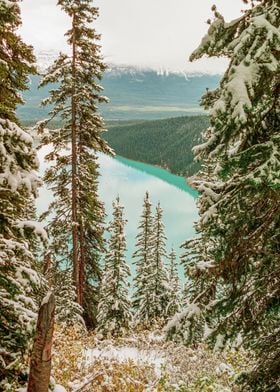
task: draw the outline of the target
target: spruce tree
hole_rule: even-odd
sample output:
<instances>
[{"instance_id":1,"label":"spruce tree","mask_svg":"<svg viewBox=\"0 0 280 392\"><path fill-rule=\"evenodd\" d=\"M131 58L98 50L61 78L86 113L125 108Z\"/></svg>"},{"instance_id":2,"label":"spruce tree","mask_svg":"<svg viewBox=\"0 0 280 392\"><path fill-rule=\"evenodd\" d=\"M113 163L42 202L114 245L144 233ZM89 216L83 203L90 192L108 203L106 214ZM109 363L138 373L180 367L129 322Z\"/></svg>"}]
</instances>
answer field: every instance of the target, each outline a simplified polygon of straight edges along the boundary
<instances>
[{"instance_id":1,"label":"spruce tree","mask_svg":"<svg viewBox=\"0 0 280 392\"><path fill-rule=\"evenodd\" d=\"M191 61L204 55L213 56L228 56L230 62L218 88L205 94L202 101L206 109L210 109L210 128L204 132L204 143L194 149L197 158L204 160L204 168L191 182L200 193L199 204L200 220L196 227L200 235L196 240L186 243L187 250L185 259L186 271L193 281L193 293L191 306L185 311L185 321L192 318L196 307L195 318L206 324L208 332L212 329L209 338L220 348L228 341L234 341L241 332L244 346L255 350L258 359L250 373L243 377L243 390L266 391L279 390L280 348L279 336L280 306L280 277L279 273L280 213L279 175L280 169L279 138L280 46L280 12L278 0L257 0L237 20L227 23L214 6L215 18L197 50L191 55Z\"/></svg>"},{"instance_id":2,"label":"spruce tree","mask_svg":"<svg viewBox=\"0 0 280 392\"><path fill-rule=\"evenodd\" d=\"M179 311L181 303L180 298L180 286L179 282L178 269L176 259L176 253L174 249L172 249L169 255L168 260L169 258L168 279L168 303L166 311L166 315L169 317L173 316L173 315Z\"/></svg>"},{"instance_id":3,"label":"spruce tree","mask_svg":"<svg viewBox=\"0 0 280 392\"><path fill-rule=\"evenodd\" d=\"M0 78L1 82L0 91L0 119L7 119L18 124L18 120L15 111L18 104L23 104L23 100L19 91L23 91L28 89L28 75L37 73L34 66L35 60L31 47L25 44L22 40L20 36L16 34L16 29L21 25L20 12L17 0L13 1L9 1L0 0L0 7L1 16L0 23L0 41L1 45L0 50Z\"/></svg>"},{"instance_id":4,"label":"spruce tree","mask_svg":"<svg viewBox=\"0 0 280 392\"><path fill-rule=\"evenodd\" d=\"M152 205L150 201L148 192L146 192L143 206L143 210L138 228L138 233L136 237L136 250L133 255L133 258L136 258L136 275L134 279L135 291L133 295L133 307L135 311L135 322L140 324L149 325L152 312L150 305L150 294L149 287L151 271L152 257L152 238L153 226Z\"/></svg>"},{"instance_id":5,"label":"spruce tree","mask_svg":"<svg viewBox=\"0 0 280 392\"><path fill-rule=\"evenodd\" d=\"M16 387L21 381L25 357L30 346L37 309L35 298L35 291L40 285L40 276L33 268L35 264L35 260L31 250L35 235L41 235L45 240L45 233L36 222L31 221L26 212L29 208L37 194L37 188L40 182L35 172L38 168L38 161L33 145L33 140L29 133L23 130L20 126L15 113L16 105L22 102L19 92L27 88L28 75L35 73L34 63L35 59L31 47L27 46L16 32L21 22L20 17L20 10L16 1L10 2L0 0L0 295L1 299L0 316L0 390L10 390Z\"/></svg>"},{"instance_id":6,"label":"spruce tree","mask_svg":"<svg viewBox=\"0 0 280 392\"><path fill-rule=\"evenodd\" d=\"M125 258L126 246L126 242L124 230L124 226L126 222L123 215L123 208L118 197L113 204L113 219L109 226L110 237L108 247L108 251L105 257L105 268L101 285L101 292L97 318L98 324L98 330L105 335L121 335L128 329L131 320L130 305L130 301L128 295L128 278L130 274L129 267L126 262Z\"/></svg>"},{"instance_id":7,"label":"spruce tree","mask_svg":"<svg viewBox=\"0 0 280 392\"><path fill-rule=\"evenodd\" d=\"M103 121L97 111L97 105L108 100L101 95L102 87L98 84L105 69L98 44L100 37L91 25L98 16L98 10L92 6L90 0L59 0L58 4L71 19L71 27L66 34L71 51L71 55L61 54L49 69L41 82L41 87L51 83L58 83L59 87L50 91L50 96L43 103L53 105L50 118L39 125L42 129L53 117L59 117L62 122L61 129L51 130L43 135L43 144L52 144L52 150L46 157L47 161L53 162L52 166L46 171L45 180L54 192L54 200L50 206L47 215L53 216L48 227L50 235L53 240L52 249L55 256L64 264L72 263L73 271L73 278L78 302L85 310L85 319L90 327L95 325L94 312L87 302L90 298L97 296L96 288L100 278L99 258L104 249L103 233L104 229L104 207L98 196L98 167L97 152L112 153L102 137L104 130Z\"/></svg>"},{"instance_id":8,"label":"spruce tree","mask_svg":"<svg viewBox=\"0 0 280 392\"><path fill-rule=\"evenodd\" d=\"M147 282L147 291L149 292L150 302L149 306L150 308L150 315L149 313L150 320L156 320L163 319L167 314L167 310L169 303L169 289L167 272L164 261L167 257L166 252L166 243L165 228L162 219L163 211L158 202L153 223L151 239L151 257L149 271L149 278Z\"/></svg>"},{"instance_id":9,"label":"spruce tree","mask_svg":"<svg viewBox=\"0 0 280 392\"><path fill-rule=\"evenodd\" d=\"M80 328L84 328L84 321L82 316L83 312L83 308L77 303L76 296L76 291L73 285L72 272L71 270L63 270L57 272L53 278L52 283L54 288L54 292L56 300L56 318L58 322L68 326L74 326Z\"/></svg>"}]
</instances>

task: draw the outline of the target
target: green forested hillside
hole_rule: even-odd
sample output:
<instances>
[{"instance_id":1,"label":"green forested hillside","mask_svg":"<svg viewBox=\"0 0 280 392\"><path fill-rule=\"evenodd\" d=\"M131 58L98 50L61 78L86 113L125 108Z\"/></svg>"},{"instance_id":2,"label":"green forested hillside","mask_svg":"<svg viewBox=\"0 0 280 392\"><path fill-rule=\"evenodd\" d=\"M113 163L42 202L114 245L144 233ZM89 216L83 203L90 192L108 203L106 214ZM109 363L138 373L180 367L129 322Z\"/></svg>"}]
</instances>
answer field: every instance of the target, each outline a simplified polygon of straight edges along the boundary
<instances>
[{"instance_id":1,"label":"green forested hillside","mask_svg":"<svg viewBox=\"0 0 280 392\"><path fill-rule=\"evenodd\" d=\"M108 131L105 137L116 153L130 159L161 166L176 174L187 176L194 174L198 170L199 164L193 161L192 147L198 143L202 130L208 126L208 120L207 116L188 116L152 121L122 122L112 122L107 125Z\"/></svg>"}]
</instances>

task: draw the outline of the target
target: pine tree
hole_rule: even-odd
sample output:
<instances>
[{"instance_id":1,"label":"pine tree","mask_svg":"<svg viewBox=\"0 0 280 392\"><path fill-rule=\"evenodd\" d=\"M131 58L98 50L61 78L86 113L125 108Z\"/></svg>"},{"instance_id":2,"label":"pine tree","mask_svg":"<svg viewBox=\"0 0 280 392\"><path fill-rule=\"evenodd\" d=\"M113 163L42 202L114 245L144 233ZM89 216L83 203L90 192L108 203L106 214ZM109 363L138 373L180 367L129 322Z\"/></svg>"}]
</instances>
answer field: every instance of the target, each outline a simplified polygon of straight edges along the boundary
<instances>
[{"instance_id":1,"label":"pine tree","mask_svg":"<svg viewBox=\"0 0 280 392\"><path fill-rule=\"evenodd\" d=\"M122 335L128 329L131 320L130 305L130 301L128 295L128 278L130 274L129 268L125 260L126 244L124 229L125 221L123 214L123 208L118 197L113 204L113 219L109 226L109 231L111 235L108 246L108 252L105 258L105 268L101 286L101 293L97 318L99 331L106 335Z\"/></svg>"},{"instance_id":2,"label":"pine tree","mask_svg":"<svg viewBox=\"0 0 280 392\"><path fill-rule=\"evenodd\" d=\"M149 272L149 278L147 282L147 289L149 293L150 301L149 307L150 307L149 321L163 319L167 314L167 310L169 303L169 288L167 272L164 262L167 256L166 253L166 243L165 228L162 220L163 210L158 203L154 217L153 228L151 238L151 256Z\"/></svg>"},{"instance_id":3,"label":"pine tree","mask_svg":"<svg viewBox=\"0 0 280 392\"><path fill-rule=\"evenodd\" d=\"M143 211L138 229L137 241L136 245L137 249L133 256L137 258L135 284L136 288L133 299L133 306L135 310L135 320L137 324L149 325L166 317L169 300L169 293L166 268L164 262L166 256L165 243L166 239L164 231L164 226L162 220L162 210L159 204L156 209L155 217L153 219L151 205L148 192L147 192L144 200Z\"/></svg>"},{"instance_id":4,"label":"pine tree","mask_svg":"<svg viewBox=\"0 0 280 392\"><path fill-rule=\"evenodd\" d=\"M136 237L136 250L133 255L133 258L136 258L136 275L134 279L135 289L133 296L133 307L135 311L135 322L150 325L150 318L152 311L150 307L150 300L149 281L151 273L152 253L152 234L153 228L152 205L150 201L148 192L147 191L144 199L143 210L138 228L138 233Z\"/></svg>"},{"instance_id":5,"label":"pine tree","mask_svg":"<svg viewBox=\"0 0 280 392\"><path fill-rule=\"evenodd\" d=\"M103 238L104 226L104 207L98 197L98 174L97 152L112 153L102 137L104 126L103 121L97 111L97 105L108 100L100 94L103 88L98 84L105 69L100 52L100 47L97 42L101 38L90 25L98 17L98 10L92 6L90 0L59 0L58 4L71 19L72 24L70 30L66 34L71 51L71 55L61 54L55 62L49 69L42 81L41 86L56 82L60 86L50 92L50 97L46 99L43 104L53 104L50 119L40 124L41 129L54 117L59 116L63 124L60 129L50 131L43 136L43 144L52 144L53 148L46 158L50 162L54 161L54 165L46 171L45 180L54 192L55 198L47 213L54 216L48 227L50 235L53 239L52 250L56 257L64 264L72 261L73 271L73 280L76 290L78 303L83 306L85 313L85 319L90 326L94 326L95 322L87 300L92 297L96 297L96 287L100 278L100 270L99 265L100 253L104 251L104 242Z\"/></svg>"},{"instance_id":6,"label":"pine tree","mask_svg":"<svg viewBox=\"0 0 280 392\"><path fill-rule=\"evenodd\" d=\"M37 194L37 188L40 182L35 172L38 168L38 163L32 137L20 127L15 112L16 105L22 102L19 91L27 89L28 74L35 73L34 63L35 59L32 52L32 48L26 45L16 33L16 29L21 24L19 7L16 2L0 0L0 295L1 299L0 316L0 339L1 343L0 358L0 390L15 388L21 380L24 364L24 360L30 346L37 309L34 292L40 286L40 276L33 268L35 261L31 251L34 237L39 234L46 240L45 233L38 224L30 220L26 213L30 205Z\"/></svg>"},{"instance_id":7,"label":"pine tree","mask_svg":"<svg viewBox=\"0 0 280 392\"><path fill-rule=\"evenodd\" d=\"M172 249L169 255L169 259L168 280L168 302L167 309L166 313L168 317L172 316L180 310L181 301L180 300L180 286L179 282L178 269L176 259L176 253L174 249Z\"/></svg>"},{"instance_id":8,"label":"pine tree","mask_svg":"<svg viewBox=\"0 0 280 392\"><path fill-rule=\"evenodd\" d=\"M230 63L218 89L204 94L203 103L206 109L210 109L210 128L204 132L205 143L195 148L196 158L204 160L204 168L191 182L201 194L199 201L200 220L196 228L200 235L196 240L186 243L187 250L185 259L186 271L193 281L194 291L191 306L185 313L185 320L193 317L196 306L195 318L206 324L210 337L218 348L242 334L245 347L253 348L258 356L258 361L244 379L243 390L270 391L279 389L280 349L279 335L280 307L280 283L279 267L280 221L279 176L280 169L279 138L280 46L280 12L278 0L258 0L239 18L227 24L214 6L215 18L199 47L193 54L191 61L204 55L229 57Z\"/></svg>"}]
</instances>

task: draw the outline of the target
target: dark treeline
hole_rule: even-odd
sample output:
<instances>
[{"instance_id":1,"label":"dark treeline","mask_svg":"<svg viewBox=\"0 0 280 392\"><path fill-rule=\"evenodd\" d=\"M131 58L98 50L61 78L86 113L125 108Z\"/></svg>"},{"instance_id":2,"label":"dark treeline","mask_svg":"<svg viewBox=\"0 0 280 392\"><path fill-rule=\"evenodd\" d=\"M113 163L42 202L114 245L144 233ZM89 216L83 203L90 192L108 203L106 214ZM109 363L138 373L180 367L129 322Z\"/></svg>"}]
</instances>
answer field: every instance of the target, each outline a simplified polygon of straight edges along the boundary
<instances>
[{"instance_id":1,"label":"dark treeline","mask_svg":"<svg viewBox=\"0 0 280 392\"><path fill-rule=\"evenodd\" d=\"M130 122L114 123L109 123L109 130L105 135L106 139L118 155L131 159L163 167L178 175L189 176L198 171L199 167L199 163L195 162L192 152L192 148L199 143L202 130L208 127L209 122L207 116L186 116L161 120L137 122L135 123Z\"/></svg>"},{"instance_id":2,"label":"dark treeline","mask_svg":"<svg viewBox=\"0 0 280 392\"><path fill-rule=\"evenodd\" d=\"M207 116L185 116L158 120L106 121L106 127L108 130L104 137L117 154L126 158L141 162L159 166L168 170L174 174L188 177L196 173L200 169L200 164L194 161L194 156L191 149L200 142L202 131L209 126L209 121ZM48 126L53 129L61 127L61 122L57 120L52 120ZM24 121L24 125L28 127L33 125L32 121Z\"/></svg>"}]
</instances>

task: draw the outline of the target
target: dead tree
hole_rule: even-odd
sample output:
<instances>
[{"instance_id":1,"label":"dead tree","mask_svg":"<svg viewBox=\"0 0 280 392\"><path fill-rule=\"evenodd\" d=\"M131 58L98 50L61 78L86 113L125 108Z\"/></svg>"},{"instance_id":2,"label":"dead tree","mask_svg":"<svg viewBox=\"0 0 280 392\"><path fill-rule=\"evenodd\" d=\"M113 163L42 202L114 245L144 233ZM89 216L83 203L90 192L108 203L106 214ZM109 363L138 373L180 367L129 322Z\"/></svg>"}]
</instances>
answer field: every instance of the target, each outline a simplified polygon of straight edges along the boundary
<instances>
[{"instance_id":1,"label":"dead tree","mask_svg":"<svg viewBox=\"0 0 280 392\"><path fill-rule=\"evenodd\" d=\"M52 292L50 290L43 300L40 307L38 317L34 342L31 359L29 377L27 392L48 392L51 369L51 354L54 326L55 304L55 298Z\"/></svg>"}]
</instances>

